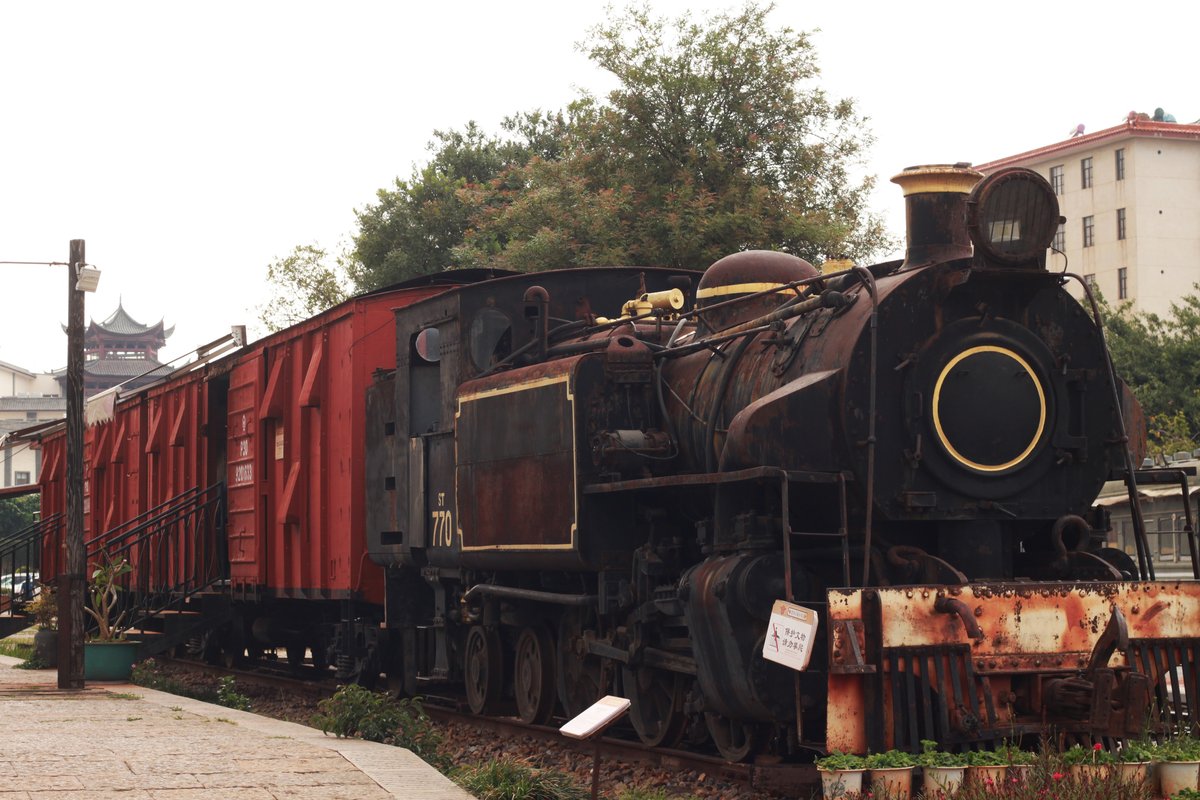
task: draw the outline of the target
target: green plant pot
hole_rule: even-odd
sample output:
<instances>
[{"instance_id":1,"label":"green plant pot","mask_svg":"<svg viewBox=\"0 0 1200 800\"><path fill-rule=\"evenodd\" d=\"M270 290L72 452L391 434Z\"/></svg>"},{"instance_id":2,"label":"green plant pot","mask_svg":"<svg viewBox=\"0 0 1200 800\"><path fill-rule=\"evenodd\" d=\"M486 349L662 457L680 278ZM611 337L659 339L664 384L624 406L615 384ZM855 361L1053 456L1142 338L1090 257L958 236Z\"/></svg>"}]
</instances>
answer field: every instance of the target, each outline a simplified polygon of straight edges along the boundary
<instances>
[{"instance_id":1,"label":"green plant pot","mask_svg":"<svg viewBox=\"0 0 1200 800\"><path fill-rule=\"evenodd\" d=\"M41 662L45 667L51 668L57 666L57 652L58 634L57 630L39 629L34 634L34 651Z\"/></svg>"},{"instance_id":2,"label":"green plant pot","mask_svg":"<svg viewBox=\"0 0 1200 800\"><path fill-rule=\"evenodd\" d=\"M138 642L87 642L84 646L84 680L128 680L131 675L132 667L137 655Z\"/></svg>"}]
</instances>

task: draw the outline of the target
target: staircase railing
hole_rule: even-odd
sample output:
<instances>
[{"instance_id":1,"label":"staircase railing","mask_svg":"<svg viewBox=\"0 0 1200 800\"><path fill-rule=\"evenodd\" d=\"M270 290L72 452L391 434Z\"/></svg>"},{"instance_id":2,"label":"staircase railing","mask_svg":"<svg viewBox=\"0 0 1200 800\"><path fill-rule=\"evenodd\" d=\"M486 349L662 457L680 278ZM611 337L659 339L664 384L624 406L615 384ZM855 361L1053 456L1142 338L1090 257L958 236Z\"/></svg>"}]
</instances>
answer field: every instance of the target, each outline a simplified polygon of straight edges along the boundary
<instances>
[{"instance_id":1,"label":"staircase railing","mask_svg":"<svg viewBox=\"0 0 1200 800\"><path fill-rule=\"evenodd\" d=\"M105 558L118 562L126 559L133 569L119 577L121 609L125 616L122 626L136 628L147 619L169 608L180 606L190 597L228 576L224 548L225 500L223 483L208 487L190 489L144 513L86 542L88 574Z\"/></svg>"},{"instance_id":2,"label":"staircase railing","mask_svg":"<svg viewBox=\"0 0 1200 800\"><path fill-rule=\"evenodd\" d=\"M18 604L32 600L40 588L39 581L42 562L42 546L48 532L61 525L62 515L57 514L0 538L0 580L4 581L0 588L0 615L8 616L13 614Z\"/></svg>"}]
</instances>

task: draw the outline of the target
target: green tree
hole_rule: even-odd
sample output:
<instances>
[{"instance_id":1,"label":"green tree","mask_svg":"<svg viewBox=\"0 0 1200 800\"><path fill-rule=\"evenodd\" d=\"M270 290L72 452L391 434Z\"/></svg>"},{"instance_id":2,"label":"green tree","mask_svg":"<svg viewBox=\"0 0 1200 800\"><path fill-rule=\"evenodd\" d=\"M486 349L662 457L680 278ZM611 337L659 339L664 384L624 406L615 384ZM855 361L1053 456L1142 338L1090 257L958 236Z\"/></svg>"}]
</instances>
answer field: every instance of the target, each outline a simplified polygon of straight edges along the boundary
<instances>
[{"instance_id":1,"label":"green tree","mask_svg":"<svg viewBox=\"0 0 1200 800\"><path fill-rule=\"evenodd\" d=\"M1108 342L1116 371L1129 386L1141 405L1147 421L1148 441L1153 452L1161 454L1196 448L1195 432L1200 431L1200 295L1193 293L1172 305L1170 314L1165 318L1153 314L1136 312L1128 302L1114 310L1101 300L1101 309L1106 323Z\"/></svg>"},{"instance_id":2,"label":"green tree","mask_svg":"<svg viewBox=\"0 0 1200 800\"><path fill-rule=\"evenodd\" d=\"M736 13L721 13L696 22L689 14L670 22L635 6L590 31L580 47L595 64L615 77L617 86L603 101L583 94L563 112L523 114L504 121L502 137L488 136L473 122L462 131L435 132L430 163L376 196L376 202L359 211L352 276L358 289L374 288L416 275L458 266L492 266L531 270L580 265L624 263L702 267L731 252L754 247L786 250L818 263L830 255L847 254L865 261L887 243L881 222L865 208L872 182L851 177L872 140L850 100L832 101L819 87L816 54L808 34L767 24L773 6L749 3Z\"/></svg>"},{"instance_id":3,"label":"green tree","mask_svg":"<svg viewBox=\"0 0 1200 800\"><path fill-rule=\"evenodd\" d=\"M298 245L289 255L277 259L268 265L267 276L268 282L276 287L275 295L259 311L259 319L269 331L275 331L302 321L347 299L349 282L344 257L339 257L330 265L327 251L314 245Z\"/></svg>"},{"instance_id":4,"label":"green tree","mask_svg":"<svg viewBox=\"0 0 1200 800\"><path fill-rule=\"evenodd\" d=\"M0 499L0 538L16 532L33 524L36 520L36 516L39 509L39 497L35 494L22 496Z\"/></svg>"},{"instance_id":5,"label":"green tree","mask_svg":"<svg viewBox=\"0 0 1200 800\"><path fill-rule=\"evenodd\" d=\"M565 125L562 115L533 112L506 119L502 126L508 138L489 136L474 122L469 122L463 131L436 131L429 147L433 155L428 164L414 171L408 180L397 179L392 189L379 189L375 202L356 212L358 226L349 273L359 291L367 291L455 266L452 249L460 244L480 203L472 200L471 193L500 177L510 167L526 164L532 158L555 160L560 157Z\"/></svg>"}]
</instances>

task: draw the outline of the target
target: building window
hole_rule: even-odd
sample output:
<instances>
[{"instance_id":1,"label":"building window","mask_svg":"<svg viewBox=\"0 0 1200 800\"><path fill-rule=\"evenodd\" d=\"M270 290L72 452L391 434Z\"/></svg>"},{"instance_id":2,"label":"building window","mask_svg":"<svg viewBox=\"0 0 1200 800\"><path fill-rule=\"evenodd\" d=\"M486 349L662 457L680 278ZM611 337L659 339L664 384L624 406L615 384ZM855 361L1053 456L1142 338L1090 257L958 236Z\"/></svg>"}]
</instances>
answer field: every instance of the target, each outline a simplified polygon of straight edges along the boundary
<instances>
[{"instance_id":1,"label":"building window","mask_svg":"<svg viewBox=\"0 0 1200 800\"><path fill-rule=\"evenodd\" d=\"M1091 188L1093 184L1092 163L1092 157L1088 157L1081 160L1081 188L1086 189Z\"/></svg>"},{"instance_id":2,"label":"building window","mask_svg":"<svg viewBox=\"0 0 1200 800\"><path fill-rule=\"evenodd\" d=\"M29 485L31 481L31 475L29 471L14 471L14 485Z\"/></svg>"},{"instance_id":3,"label":"building window","mask_svg":"<svg viewBox=\"0 0 1200 800\"><path fill-rule=\"evenodd\" d=\"M1123 267L1118 269L1118 299L1128 299L1128 281L1127 268Z\"/></svg>"},{"instance_id":4,"label":"building window","mask_svg":"<svg viewBox=\"0 0 1200 800\"><path fill-rule=\"evenodd\" d=\"M1061 223L1058 226L1053 239L1052 248L1060 252L1065 252L1065 224Z\"/></svg>"},{"instance_id":5,"label":"building window","mask_svg":"<svg viewBox=\"0 0 1200 800\"><path fill-rule=\"evenodd\" d=\"M1126 239L1126 208L1121 208L1116 211L1117 217L1117 239L1122 240Z\"/></svg>"},{"instance_id":6,"label":"building window","mask_svg":"<svg viewBox=\"0 0 1200 800\"><path fill-rule=\"evenodd\" d=\"M1082 221L1083 247L1091 247L1094 243L1094 216L1085 216Z\"/></svg>"},{"instance_id":7,"label":"building window","mask_svg":"<svg viewBox=\"0 0 1200 800\"><path fill-rule=\"evenodd\" d=\"M1115 151L1115 164L1116 180L1125 180L1125 152L1123 148L1120 148Z\"/></svg>"},{"instance_id":8,"label":"building window","mask_svg":"<svg viewBox=\"0 0 1200 800\"><path fill-rule=\"evenodd\" d=\"M28 409L25 413L25 417L26 421L37 421L37 410L29 411Z\"/></svg>"},{"instance_id":9,"label":"building window","mask_svg":"<svg viewBox=\"0 0 1200 800\"><path fill-rule=\"evenodd\" d=\"M1097 287L1096 277L1094 273L1088 273L1083 276L1084 283L1094 292Z\"/></svg>"},{"instance_id":10,"label":"building window","mask_svg":"<svg viewBox=\"0 0 1200 800\"><path fill-rule=\"evenodd\" d=\"M1062 195L1064 192L1064 169L1062 165L1050 167L1050 180L1055 195Z\"/></svg>"}]
</instances>

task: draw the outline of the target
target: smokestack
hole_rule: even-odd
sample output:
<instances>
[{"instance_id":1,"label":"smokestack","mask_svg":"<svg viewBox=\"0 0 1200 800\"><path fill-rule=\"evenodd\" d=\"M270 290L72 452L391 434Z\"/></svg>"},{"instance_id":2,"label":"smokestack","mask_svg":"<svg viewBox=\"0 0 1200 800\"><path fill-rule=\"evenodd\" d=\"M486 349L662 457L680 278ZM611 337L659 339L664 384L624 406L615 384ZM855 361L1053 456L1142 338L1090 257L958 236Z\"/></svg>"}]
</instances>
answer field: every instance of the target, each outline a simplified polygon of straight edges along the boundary
<instances>
[{"instance_id":1,"label":"smokestack","mask_svg":"<svg viewBox=\"0 0 1200 800\"><path fill-rule=\"evenodd\" d=\"M969 163L961 162L953 165L926 165L910 167L891 179L902 188L906 201L906 230L907 242L905 266L914 266L931 262L971 257L972 247L966 224L966 202L969 192L984 175L971 169Z\"/></svg>"}]
</instances>

